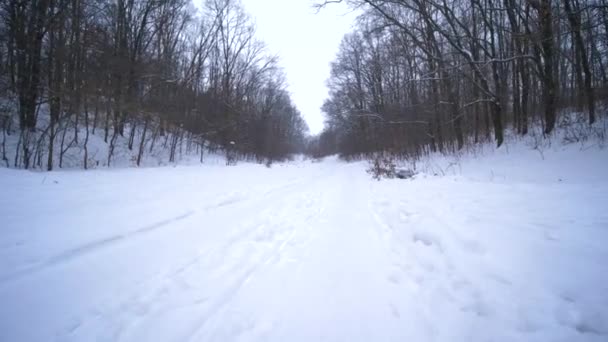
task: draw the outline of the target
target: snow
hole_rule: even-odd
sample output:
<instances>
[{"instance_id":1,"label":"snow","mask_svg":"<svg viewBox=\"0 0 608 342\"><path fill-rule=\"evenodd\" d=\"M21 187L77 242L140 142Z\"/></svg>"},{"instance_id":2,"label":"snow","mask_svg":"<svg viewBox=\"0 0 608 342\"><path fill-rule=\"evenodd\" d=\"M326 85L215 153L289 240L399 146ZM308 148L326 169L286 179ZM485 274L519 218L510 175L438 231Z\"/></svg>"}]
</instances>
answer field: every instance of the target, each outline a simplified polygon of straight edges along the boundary
<instances>
[{"instance_id":1,"label":"snow","mask_svg":"<svg viewBox=\"0 0 608 342\"><path fill-rule=\"evenodd\" d=\"M267 167L245 163L232 167L209 165L81 171L33 172L0 168L0 341L531 341L608 341L608 175L608 150L575 145L545 147L542 153L521 142L513 142L496 152L478 151L457 158L436 156L416 164L418 174L412 179L374 181L365 171L367 163L343 163L331 157L319 163L300 161Z\"/></svg>"},{"instance_id":2,"label":"snow","mask_svg":"<svg viewBox=\"0 0 608 342\"><path fill-rule=\"evenodd\" d=\"M104 168L108 167L108 159L112 137L111 129L106 140L103 122L98 123L95 130L90 126L88 139L86 139L86 129L84 125L78 125L78 139L75 139L73 123L65 121L58 124L53 152L53 169L84 169L85 141L87 153L87 168L91 169ZM175 151L174 162L170 162L170 149L172 133L168 133L162 136L155 133L158 128L158 123L150 123L147 128L144 143L144 152L140 161L140 167L153 167L173 165L201 165L200 140L194 136L189 142L187 133L177 142ZM116 168L136 167L138 155L144 129L142 124L136 126L132 149L128 148L132 124L126 123L124 136L116 135L110 166ZM0 167L14 167L17 150L19 159L18 167L23 168L23 156L21 136L18 129L18 124L16 115L11 123L11 128L6 135L0 134ZM42 138L43 143L39 147L41 151L40 164L34 163L33 168L46 170L48 157L48 139L47 130L49 126L50 116L47 105L41 105L36 130L29 139L36 142ZM222 150L217 148L209 150L211 144L206 140L201 161L205 164L225 164L226 159ZM16 98L12 101L0 95L0 112L17 112ZM61 168L59 167L60 161L61 149L65 150ZM32 147L33 153L36 154L37 148ZM64 139L64 147L60 144ZM6 161L2 158L6 153Z\"/></svg>"}]
</instances>

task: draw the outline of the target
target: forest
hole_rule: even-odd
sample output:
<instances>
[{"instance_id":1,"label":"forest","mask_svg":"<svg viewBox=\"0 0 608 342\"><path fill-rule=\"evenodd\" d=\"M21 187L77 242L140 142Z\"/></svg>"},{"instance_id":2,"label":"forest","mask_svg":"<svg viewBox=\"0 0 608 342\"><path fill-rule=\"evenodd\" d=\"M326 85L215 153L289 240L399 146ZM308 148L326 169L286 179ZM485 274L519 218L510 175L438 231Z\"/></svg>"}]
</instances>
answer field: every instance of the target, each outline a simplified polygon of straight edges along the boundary
<instances>
[{"instance_id":1,"label":"forest","mask_svg":"<svg viewBox=\"0 0 608 342\"><path fill-rule=\"evenodd\" d=\"M200 10L189 0L5 0L0 6L0 122L2 133L2 165L11 167L47 169L62 167L67 152L77 148L85 169L90 166L87 143L90 136L102 132L104 141L109 147L104 165L111 166L118 141L136 154L136 165L155 148L168 149L170 162L181 149L201 151L219 151L227 155L229 163L244 158L260 161L282 160L302 149L307 127L287 92L285 78L276 59L256 37L254 23L237 0L205 0ZM8 145L11 136L18 139L16 144Z\"/></svg>"},{"instance_id":2,"label":"forest","mask_svg":"<svg viewBox=\"0 0 608 342\"><path fill-rule=\"evenodd\" d=\"M327 118L324 131L317 136L309 136L307 125L292 100L278 56L272 55L256 36L255 24L238 0L204 0L199 8L190 0L6 0L0 7L0 125L2 132L1 156L4 167L51 169L64 166L64 157L75 150L85 169L92 165L88 143L90 135L101 135L108 146L103 165L112 166L117 148L132 151L135 166L155 150L168 151L170 163L183 153L200 153L201 162L205 151L223 153L230 165L240 159L271 163L302 152L316 157L338 154L345 158L368 157L381 152L404 158L415 158L432 152L455 153L476 144L493 141L499 149L507 136L525 136L533 132L546 139L559 126L586 122L586 131L571 138L606 137L606 127L596 124L605 114L605 100L608 95L608 0L342 0L310 1L317 10L343 2L360 14L351 32L343 38L326 83L330 93L321 109Z\"/></svg>"},{"instance_id":3,"label":"forest","mask_svg":"<svg viewBox=\"0 0 608 342\"><path fill-rule=\"evenodd\" d=\"M404 157L415 157L431 152L453 153L478 143L493 141L500 148L508 134L524 136L537 127L542 137L549 137L557 126L584 121L588 124L585 135L605 137L605 127L593 127L605 110L602 105L608 94L608 0L596 0L332 0L316 3L319 9L343 2L362 13L353 31L344 37L338 54L332 65L328 83L330 94L323 107L328 119L325 130L311 147L314 154L321 156L339 152L346 157L364 156L380 151Z\"/></svg>"}]
</instances>

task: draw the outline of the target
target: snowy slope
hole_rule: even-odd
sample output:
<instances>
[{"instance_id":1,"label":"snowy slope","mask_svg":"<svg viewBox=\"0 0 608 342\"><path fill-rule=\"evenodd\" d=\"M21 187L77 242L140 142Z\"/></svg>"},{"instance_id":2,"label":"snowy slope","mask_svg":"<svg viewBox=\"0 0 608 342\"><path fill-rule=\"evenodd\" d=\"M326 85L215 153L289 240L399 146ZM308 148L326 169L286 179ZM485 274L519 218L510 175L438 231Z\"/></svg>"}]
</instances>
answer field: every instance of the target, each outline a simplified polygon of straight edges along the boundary
<instances>
[{"instance_id":1,"label":"snowy slope","mask_svg":"<svg viewBox=\"0 0 608 342\"><path fill-rule=\"evenodd\" d=\"M366 163L345 164L331 158L319 163L300 162L269 167L243 163L234 167L200 166L37 173L0 168L0 341L507 341L608 341L608 151L591 148L583 151L576 145L546 149L542 155L522 144L512 143L509 149L462 158L455 165L451 158L426 160L426 172L411 180L373 181L365 171Z\"/></svg>"},{"instance_id":2,"label":"snowy slope","mask_svg":"<svg viewBox=\"0 0 608 342\"><path fill-rule=\"evenodd\" d=\"M85 124L79 124L76 138L73 123L64 120L57 126L53 152L53 169L83 169L86 145L87 169L108 168L108 159L113 133L111 128L106 138L104 128L104 122L98 122L95 131L90 123L88 138ZM171 133L160 135L158 123L150 123L146 131L143 153L140 162L140 167L152 167L165 166L173 164L188 165L196 165L201 164L201 152L199 139L195 137L189 140L189 134L184 134L182 139L177 140L174 158L174 162L170 162L171 139L175 136ZM144 130L142 124L136 126L132 149L128 148L132 125L128 122L125 126L125 135L116 135L110 166L115 168L136 167L140 147ZM47 106L43 104L40 108L36 131L30 134L30 148L33 154L31 168L41 170L47 170L48 152L48 130L50 119ZM5 134L0 134L0 167L23 168L23 143L16 116L10 124L11 129ZM206 164L225 164L225 157L223 151L216 149L209 151L210 142L205 142L202 161ZM16 99L12 101L0 95L0 113L17 112ZM64 150L61 168L59 167L62 148ZM176 130L175 134L182 133Z\"/></svg>"}]
</instances>

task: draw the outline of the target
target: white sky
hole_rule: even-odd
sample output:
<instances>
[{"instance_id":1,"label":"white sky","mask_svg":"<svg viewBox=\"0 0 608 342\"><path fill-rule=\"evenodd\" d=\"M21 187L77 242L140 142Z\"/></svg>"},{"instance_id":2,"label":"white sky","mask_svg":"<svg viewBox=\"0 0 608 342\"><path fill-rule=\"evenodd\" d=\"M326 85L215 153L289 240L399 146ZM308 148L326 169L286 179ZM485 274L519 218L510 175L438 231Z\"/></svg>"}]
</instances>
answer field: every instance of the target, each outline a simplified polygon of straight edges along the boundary
<instances>
[{"instance_id":1,"label":"white sky","mask_svg":"<svg viewBox=\"0 0 608 342\"><path fill-rule=\"evenodd\" d=\"M345 4L331 4L317 13L313 6L316 0L241 0L247 12L256 23L256 37L265 42L270 53L279 56L279 65L284 69L292 99L308 124L312 135L322 131L324 118L320 108L329 94L325 84L330 72L329 64L334 58L338 50L339 44L344 34L350 32L356 16Z\"/></svg>"}]
</instances>

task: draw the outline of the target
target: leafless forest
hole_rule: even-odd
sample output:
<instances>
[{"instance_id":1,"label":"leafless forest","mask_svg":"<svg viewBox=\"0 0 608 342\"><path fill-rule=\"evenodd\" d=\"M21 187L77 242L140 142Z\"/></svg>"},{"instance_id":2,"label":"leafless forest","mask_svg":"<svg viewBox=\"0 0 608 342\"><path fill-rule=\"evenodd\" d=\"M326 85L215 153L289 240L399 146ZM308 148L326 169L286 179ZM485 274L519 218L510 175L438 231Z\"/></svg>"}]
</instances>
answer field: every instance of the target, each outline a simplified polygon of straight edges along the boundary
<instances>
[{"instance_id":1,"label":"leafless forest","mask_svg":"<svg viewBox=\"0 0 608 342\"><path fill-rule=\"evenodd\" d=\"M213 151L225 153L229 162L244 158L265 162L287 159L291 154L305 152L318 156L339 153L349 158L381 151L409 158L436 151L450 153L478 143L494 140L499 148L509 132L525 136L531 128L541 127L545 137L574 116L560 113L585 113L576 120L585 120L592 134L606 134L605 129L593 131L593 125L604 113L603 101L608 95L608 0L337 0L310 2L320 10L342 1L361 13L353 31L344 38L328 79L330 94L322 109L327 116L327 127L319 137L308 138L306 124L292 102L276 57L268 53L263 43L256 39L254 25L237 0L205 0L200 10L189 0L4 0L0 9L0 93L0 122L2 133L1 158L6 166L51 170L62 165L65 152L75 148L82 150L82 165L87 168L89 135L101 133L109 147L104 165L111 166L117 141L136 154L136 166L155 148L168 149L171 162L179 151ZM7 137L18 137L18 143L7 146Z\"/></svg>"},{"instance_id":2,"label":"leafless forest","mask_svg":"<svg viewBox=\"0 0 608 342\"><path fill-rule=\"evenodd\" d=\"M344 2L363 12L354 31L344 38L329 79L330 95L323 108L328 117L328 126L312 147L314 153L321 155L339 152L352 157L379 151L385 151L404 156L416 156L433 151L450 153L479 142L493 140L500 147L507 131L526 136L531 127L542 127L542 135L549 136L557 126L573 118L559 113L571 111L580 113L578 121L584 120L590 125L588 134L605 134L605 130L593 130L593 125L603 113L600 105L607 95L608 31L608 0L336 0L316 4L320 10L337 2Z\"/></svg>"},{"instance_id":3,"label":"leafless forest","mask_svg":"<svg viewBox=\"0 0 608 342\"><path fill-rule=\"evenodd\" d=\"M2 159L7 166L51 169L62 166L64 152L76 146L84 150L84 167L87 168L87 141L89 134L102 131L109 148L106 165L111 166L116 137L126 137L129 150L137 149L137 166L148 150L160 145L170 151L170 159L174 158L177 146L201 150L219 150L228 154L228 159L251 158L262 161L282 159L302 148L307 128L286 91L284 77L274 56L268 54L263 43L256 39L253 23L236 0L204 0L202 10L197 10L190 0L4 0L0 9L0 93L4 94L0 122L3 136ZM19 134L19 142L13 161L6 158L6 137Z\"/></svg>"}]
</instances>

